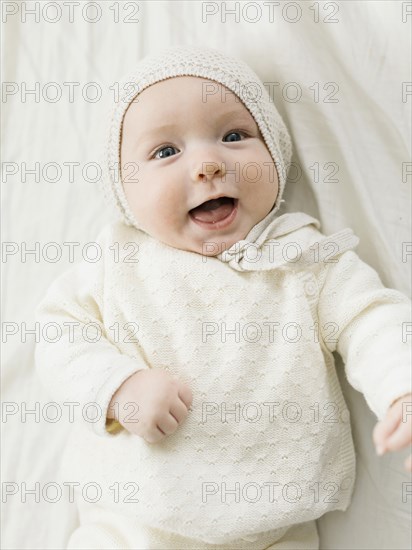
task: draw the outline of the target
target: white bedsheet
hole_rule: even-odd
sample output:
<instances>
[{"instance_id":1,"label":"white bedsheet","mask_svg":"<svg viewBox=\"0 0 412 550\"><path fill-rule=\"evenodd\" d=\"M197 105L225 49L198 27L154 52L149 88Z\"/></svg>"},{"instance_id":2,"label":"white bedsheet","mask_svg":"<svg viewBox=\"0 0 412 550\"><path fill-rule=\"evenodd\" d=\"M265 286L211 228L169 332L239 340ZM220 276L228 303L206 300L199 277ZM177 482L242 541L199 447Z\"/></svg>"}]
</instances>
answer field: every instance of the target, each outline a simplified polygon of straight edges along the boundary
<instances>
[{"instance_id":1,"label":"white bedsheet","mask_svg":"<svg viewBox=\"0 0 412 550\"><path fill-rule=\"evenodd\" d=\"M410 24L411 2L364 1L360 2L213 2L156 1L150 2L100 2L101 18L94 24L81 17L81 7L73 7L74 21L70 23L68 6L63 7L60 21L51 23L57 12L41 1L38 22L33 15L24 14L24 8L36 9L35 2L3 2L3 79L7 84L2 106L3 177L2 182L2 240L10 254L3 255L2 319L3 323L2 387L3 413L2 433L3 549L62 549L77 521L74 505L69 502L68 480L59 479L58 468L70 424L65 410L61 422L51 422L54 411L45 407L51 400L35 377L33 366L34 335L21 336L25 328L33 328L33 310L52 280L70 265L67 242L79 242L73 260L80 260L79 249L95 238L100 227L109 220L91 165L83 178L84 165L98 161L98 143L111 86L143 56L155 49L178 44L198 44L213 47L245 59L268 85L293 136L295 170L286 189L284 211L302 210L319 218L326 235L348 226L361 238L357 253L378 271L384 284L410 295L411 249L411 194L410 155L411 121ZM351 507L347 511L328 514L318 521L322 549L409 548L411 538L411 477L402 467L409 450L377 458L372 443L372 430L376 421L361 395L347 384L341 363L336 364L351 413L357 457L357 483ZM92 98L96 89L86 84L95 81L102 91L102 99L94 103L84 99L82 92ZM45 245L55 241L63 254L60 261L52 262L55 251ZM25 247L33 249L37 241L41 257L20 255ZM19 416L24 407L33 409L38 401L40 415ZM23 176L24 164L31 170L39 163L39 182L32 173ZM53 183L56 171L46 163L60 163L62 177ZM38 82L39 100L23 92L34 88ZM68 162L79 163L70 182ZM84 13L91 20L98 13L90 5ZM74 101L70 103L68 82L74 82ZM55 498L57 486L63 494L57 502L46 502ZM22 493L37 486L38 496ZM51 101L59 89L63 97L55 103ZM238 10L238 16L225 14L225 10ZM314 21L318 5L319 23ZM292 99L301 92L299 102Z\"/></svg>"}]
</instances>

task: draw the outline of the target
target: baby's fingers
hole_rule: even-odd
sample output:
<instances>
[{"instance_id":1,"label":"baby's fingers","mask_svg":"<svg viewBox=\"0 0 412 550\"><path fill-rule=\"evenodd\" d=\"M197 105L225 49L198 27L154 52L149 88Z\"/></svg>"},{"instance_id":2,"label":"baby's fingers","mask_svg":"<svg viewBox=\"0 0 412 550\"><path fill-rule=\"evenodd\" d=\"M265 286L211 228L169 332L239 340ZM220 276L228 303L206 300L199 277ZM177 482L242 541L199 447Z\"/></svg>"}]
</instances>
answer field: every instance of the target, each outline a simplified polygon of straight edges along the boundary
<instances>
[{"instance_id":1,"label":"baby's fingers","mask_svg":"<svg viewBox=\"0 0 412 550\"><path fill-rule=\"evenodd\" d=\"M190 387L185 383L181 383L181 384L178 391L178 395L181 400L186 406L189 409L192 404L193 400L193 393Z\"/></svg>"},{"instance_id":2,"label":"baby's fingers","mask_svg":"<svg viewBox=\"0 0 412 550\"><path fill-rule=\"evenodd\" d=\"M382 452L386 449L386 442L391 435L396 429L400 423L401 419L401 409L396 407L389 409L384 419L377 423L373 431L373 440L379 455L379 451L381 448Z\"/></svg>"},{"instance_id":3,"label":"baby's fingers","mask_svg":"<svg viewBox=\"0 0 412 550\"><path fill-rule=\"evenodd\" d=\"M151 443L151 444L160 442L165 437L165 433L157 426L156 427L148 431L143 437L143 438L147 443Z\"/></svg>"},{"instance_id":4,"label":"baby's fingers","mask_svg":"<svg viewBox=\"0 0 412 550\"><path fill-rule=\"evenodd\" d=\"M396 429L392 434L386 441L386 449L390 451L396 451L401 449L412 443L412 439L411 422L401 422Z\"/></svg>"},{"instance_id":5,"label":"baby's fingers","mask_svg":"<svg viewBox=\"0 0 412 550\"><path fill-rule=\"evenodd\" d=\"M188 409L186 405L178 398L176 398L176 401L171 405L170 409L170 413L176 420L179 424L188 416Z\"/></svg>"},{"instance_id":6,"label":"baby's fingers","mask_svg":"<svg viewBox=\"0 0 412 550\"><path fill-rule=\"evenodd\" d=\"M162 431L165 435L169 435L175 432L178 426L178 421L170 414L166 415L163 416L161 420L158 421L157 425L158 429Z\"/></svg>"}]
</instances>

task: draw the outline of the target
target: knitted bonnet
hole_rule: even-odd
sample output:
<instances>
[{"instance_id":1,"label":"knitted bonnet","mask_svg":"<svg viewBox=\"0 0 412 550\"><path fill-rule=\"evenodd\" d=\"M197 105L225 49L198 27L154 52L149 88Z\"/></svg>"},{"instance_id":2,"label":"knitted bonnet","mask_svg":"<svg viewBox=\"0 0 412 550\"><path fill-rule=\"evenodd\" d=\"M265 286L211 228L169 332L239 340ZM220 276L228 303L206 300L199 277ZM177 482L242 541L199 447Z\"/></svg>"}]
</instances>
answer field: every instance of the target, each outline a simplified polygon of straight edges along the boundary
<instances>
[{"instance_id":1,"label":"knitted bonnet","mask_svg":"<svg viewBox=\"0 0 412 550\"><path fill-rule=\"evenodd\" d=\"M119 82L119 93L112 105L107 120L107 131L104 137L102 162L104 195L111 208L124 223L141 229L126 199L120 175L120 153L123 119L129 105L143 90L160 81L177 76L196 76L218 82L233 92L243 103L255 120L276 166L279 182L279 192L274 206L268 216L273 220L273 214L279 209L291 158L291 141L287 130L274 104L260 79L245 62L210 48L194 46L178 46L161 50L142 59L132 71Z\"/></svg>"}]
</instances>

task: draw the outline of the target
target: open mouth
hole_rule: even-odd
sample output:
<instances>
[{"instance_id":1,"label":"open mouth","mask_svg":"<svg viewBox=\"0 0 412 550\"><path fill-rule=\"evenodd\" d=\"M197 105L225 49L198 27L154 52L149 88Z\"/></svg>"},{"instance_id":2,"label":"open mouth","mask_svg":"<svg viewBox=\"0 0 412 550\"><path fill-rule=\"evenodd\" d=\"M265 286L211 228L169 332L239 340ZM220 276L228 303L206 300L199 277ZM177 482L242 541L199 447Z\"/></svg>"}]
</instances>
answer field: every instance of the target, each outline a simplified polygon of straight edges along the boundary
<instances>
[{"instance_id":1,"label":"open mouth","mask_svg":"<svg viewBox=\"0 0 412 550\"><path fill-rule=\"evenodd\" d=\"M189 211L189 215L194 222L203 227L210 229L219 229L228 225L232 222L235 217L237 212L238 200L227 196L207 201Z\"/></svg>"}]
</instances>

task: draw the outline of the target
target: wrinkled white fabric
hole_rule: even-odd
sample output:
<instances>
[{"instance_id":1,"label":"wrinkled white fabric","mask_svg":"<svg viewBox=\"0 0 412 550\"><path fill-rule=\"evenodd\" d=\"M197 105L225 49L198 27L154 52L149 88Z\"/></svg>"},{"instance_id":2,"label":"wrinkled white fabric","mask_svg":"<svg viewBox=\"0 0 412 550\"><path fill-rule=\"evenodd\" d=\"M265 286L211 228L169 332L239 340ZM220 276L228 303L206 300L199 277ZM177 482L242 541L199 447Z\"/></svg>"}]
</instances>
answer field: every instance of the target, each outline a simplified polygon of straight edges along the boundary
<instances>
[{"instance_id":1,"label":"wrinkled white fabric","mask_svg":"<svg viewBox=\"0 0 412 550\"><path fill-rule=\"evenodd\" d=\"M113 2L101 2L102 16L97 23L88 23L78 15L72 23L65 17L54 23L28 15L22 23L21 4L8 3L20 10L3 25L2 67L4 80L20 86L2 107L3 160L17 163L18 173L5 179L2 189L2 240L17 243L19 251L2 264L3 286L7 290L2 301L2 320L33 328L35 307L55 277L71 266L63 242L81 243L75 250L80 251L110 219L91 170L87 181L79 168L71 181L62 162L79 162L80 168L97 161L100 148L96 137L103 135L104 105L109 104L121 76L140 58L159 48L181 44L200 44L238 55L251 66L264 82L274 82L274 97L292 136L295 153L293 160L303 172L286 185L284 211L304 211L320 219L323 232L329 235L349 226L361 240L357 250L361 258L377 270L384 284L410 295L410 257L402 257L402 243L410 242L411 179L403 179L402 169L410 159L411 101L402 101L402 82L410 82L410 18L403 21L402 11L408 3L383 1L319 3L319 23L314 23L315 11L308 2L297 2L303 14L295 24L282 19L282 6L274 7L274 21L269 21L267 5L255 22L252 5L248 18L228 15L222 24L222 5L214 16L202 17L202 2L163 1L138 3L138 8L119 4L119 22L114 22ZM3 503L3 546L9 548L63 548L77 521L74 505L68 499L58 471L62 453L71 425L64 419L54 424L41 415L37 423L32 415L25 423L18 412L3 423L3 481L15 482L20 491ZM399 487L410 480L401 463L410 451L377 457L370 437L377 417L369 411L363 397L341 378L345 396L352 414L354 439L358 458L358 478L351 507L344 513L329 513L319 521L321 546L328 549L370 547L410 547L410 500L402 501ZM43 407L52 400L34 374L33 354L35 341L31 334L23 341L20 331L2 344L2 401ZM56 502L21 500L22 481L31 489L37 481L41 487L51 481L60 481L64 496ZM42 247L51 240L59 244L63 252L61 260L54 262L29 255L24 263L20 254L23 243L34 250L36 240ZM30 96L22 102L22 82L31 90L38 81L41 91L48 82L60 83L63 99L54 103ZM31 169L39 161L41 170L48 162L59 162L63 175L56 183L29 175L22 181L22 161ZM92 103L82 98L81 91L90 80L101 86L103 100ZM302 100L289 103L281 93L291 81L301 86ZM337 82L339 103L330 104L322 100L335 89L326 83ZM65 82L79 82L74 102L69 101ZM334 166L324 167L329 161L338 164L339 172L333 177ZM320 100L315 103L313 90L319 85ZM323 22L328 17L339 23ZM75 261L82 259L76 251Z\"/></svg>"}]
</instances>

